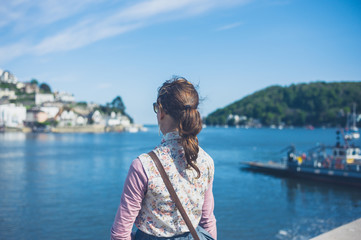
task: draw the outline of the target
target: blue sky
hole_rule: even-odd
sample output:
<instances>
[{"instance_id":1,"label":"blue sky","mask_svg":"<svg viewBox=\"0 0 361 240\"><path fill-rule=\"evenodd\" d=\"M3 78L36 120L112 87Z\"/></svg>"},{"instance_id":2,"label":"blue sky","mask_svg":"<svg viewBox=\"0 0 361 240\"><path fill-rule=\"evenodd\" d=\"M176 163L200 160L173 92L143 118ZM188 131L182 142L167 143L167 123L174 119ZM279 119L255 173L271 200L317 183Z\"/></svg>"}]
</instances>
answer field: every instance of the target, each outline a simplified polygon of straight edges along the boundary
<instances>
[{"instance_id":1,"label":"blue sky","mask_svg":"<svg viewBox=\"0 0 361 240\"><path fill-rule=\"evenodd\" d=\"M49 84L54 89L73 93L77 101L85 101L103 104L110 101L118 95L122 97L128 112L137 123L157 123L151 107L156 98L157 89L163 82L175 75L183 76L192 82L199 85L199 91L204 100L200 106L202 116L265 87L277 84L285 86L294 83L318 81L361 81L361 0L170 0L131 1L127 0L86 0L78 1L68 0L32 1L16 0L10 1L0 0L0 69L9 70L15 74L20 81L28 81L33 78Z\"/></svg>"}]
</instances>

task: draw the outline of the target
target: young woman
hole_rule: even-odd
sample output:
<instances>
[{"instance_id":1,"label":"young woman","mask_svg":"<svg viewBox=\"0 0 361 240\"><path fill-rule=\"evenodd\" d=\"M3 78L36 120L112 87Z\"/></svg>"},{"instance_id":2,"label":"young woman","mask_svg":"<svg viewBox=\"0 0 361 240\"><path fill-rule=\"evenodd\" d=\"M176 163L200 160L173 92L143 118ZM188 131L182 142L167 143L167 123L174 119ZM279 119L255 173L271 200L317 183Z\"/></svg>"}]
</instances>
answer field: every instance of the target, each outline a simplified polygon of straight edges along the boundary
<instances>
[{"instance_id":1,"label":"young woman","mask_svg":"<svg viewBox=\"0 0 361 240\"><path fill-rule=\"evenodd\" d=\"M202 128L201 116L198 110L199 96L193 85L184 78L177 78L165 82L158 90L157 102L153 104L159 127L163 135L162 142L152 151L157 155L167 174L186 212L197 232L207 231L215 240L217 236L215 217L213 213L214 201L212 189L214 174L214 166L212 158L199 146L197 136ZM172 239L176 240L187 239L193 239L186 224L171 198L169 193L151 157L147 154L142 154L132 162L125 183L119 207L111 231L111 239L137 239ZM134 222L138 229L135 236L130 235Z\"/></svg>"}]
</instances>

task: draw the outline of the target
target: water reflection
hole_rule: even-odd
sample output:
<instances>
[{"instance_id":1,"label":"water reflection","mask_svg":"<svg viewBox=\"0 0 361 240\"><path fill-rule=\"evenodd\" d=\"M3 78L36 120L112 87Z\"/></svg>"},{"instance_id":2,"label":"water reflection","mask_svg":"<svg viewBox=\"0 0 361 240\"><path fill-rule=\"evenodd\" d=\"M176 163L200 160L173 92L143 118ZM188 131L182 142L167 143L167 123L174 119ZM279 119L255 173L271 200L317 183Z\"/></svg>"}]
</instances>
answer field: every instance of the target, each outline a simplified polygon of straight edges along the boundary
<instances>
[{"instance_id":1,"label":"water reflection","mask_svg":"<svg viewBox=\"0 0 361 240\"><path fill-rule=\"evenodd\" d=\"M301 196L317 195L321 197L324 204L331 204L337 197L339 199L341 195L343 200L350 200L354 206L358 206L361 201L361 193L357 187L329 183L317 182L310 180L289 178L285 178L281 180L282 186L285 190L287 197L289 203L295 203L296 199L300 199L300 194L302 199L306 198Z\"/></svg>"},{"instance_id":2,"label":"water reflection","mask_svg":"<svg viewBox=\"0 0 361 240\"><path fill-rule=\"evenodd\" d=\"M276 191L277 187L272 187L273 191L268 191L268 193L259 193L263 196L266 195L276 197L279 204L276 210L280 216L288 220L279 225L279 231L273 236L277 239L285 240L288 239L309 239L344 224L357 219L361 214L361 192L357 187L314 181L305 179L284 177L246 171L241 171L242 173L256 177L259 179L267 179L267 187L271 187L272 184L279 185L282 190L278 195ZM268 199L266 202L271 203ZM277 217L277 214L272 215Z\"/></svg>"},{"instance_id":3,"label":"water reflection","mask_svg":"<svg viewBox=\"0 0 361 240\"><path fill-rule=\"evenodd\" d=\"M26 140L26 136L27 134L20 132L8 132L4 133L0 133L0 142L4 143L5 141L7 142L18 141L22 141Z\"/></svg>"}]
</instances>

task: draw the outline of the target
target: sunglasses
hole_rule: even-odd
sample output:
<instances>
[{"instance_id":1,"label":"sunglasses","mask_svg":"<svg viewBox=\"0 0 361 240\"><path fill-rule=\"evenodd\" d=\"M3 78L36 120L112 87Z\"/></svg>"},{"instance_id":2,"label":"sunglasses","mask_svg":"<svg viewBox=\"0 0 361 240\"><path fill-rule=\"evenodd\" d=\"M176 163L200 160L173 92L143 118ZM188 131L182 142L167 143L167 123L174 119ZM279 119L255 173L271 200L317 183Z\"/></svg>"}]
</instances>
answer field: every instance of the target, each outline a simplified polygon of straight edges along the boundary
<instances>
[{"instance_id":1,"label":"sunglasses","mask_svg":"<svg viewBox=\"0 0 361 240\"><path fill-rule=\"evenodd\" d=\"M157 102L154 102L153 105L153 109L155 113L158 113L159 109L159 106Z\"/></svg>"}]
</instances>

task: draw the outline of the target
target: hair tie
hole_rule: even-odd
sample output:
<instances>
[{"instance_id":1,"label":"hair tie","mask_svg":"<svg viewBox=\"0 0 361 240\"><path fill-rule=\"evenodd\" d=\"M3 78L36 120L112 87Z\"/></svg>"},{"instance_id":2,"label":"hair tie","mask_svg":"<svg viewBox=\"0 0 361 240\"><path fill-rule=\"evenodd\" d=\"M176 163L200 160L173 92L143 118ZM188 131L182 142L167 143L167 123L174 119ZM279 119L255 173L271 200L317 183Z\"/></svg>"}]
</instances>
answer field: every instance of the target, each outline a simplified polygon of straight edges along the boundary
<instances>
[{"instance_id":1,"label":"hair tie","mask_svg":"<svg viewBox=\"0 0 361 240\"><path fill-rule=\"evenodd\" d=\"M185 105L184 109L185 107L185 110L191 109L191 106L189 105Z\"/></svg>"}]
</instances>

